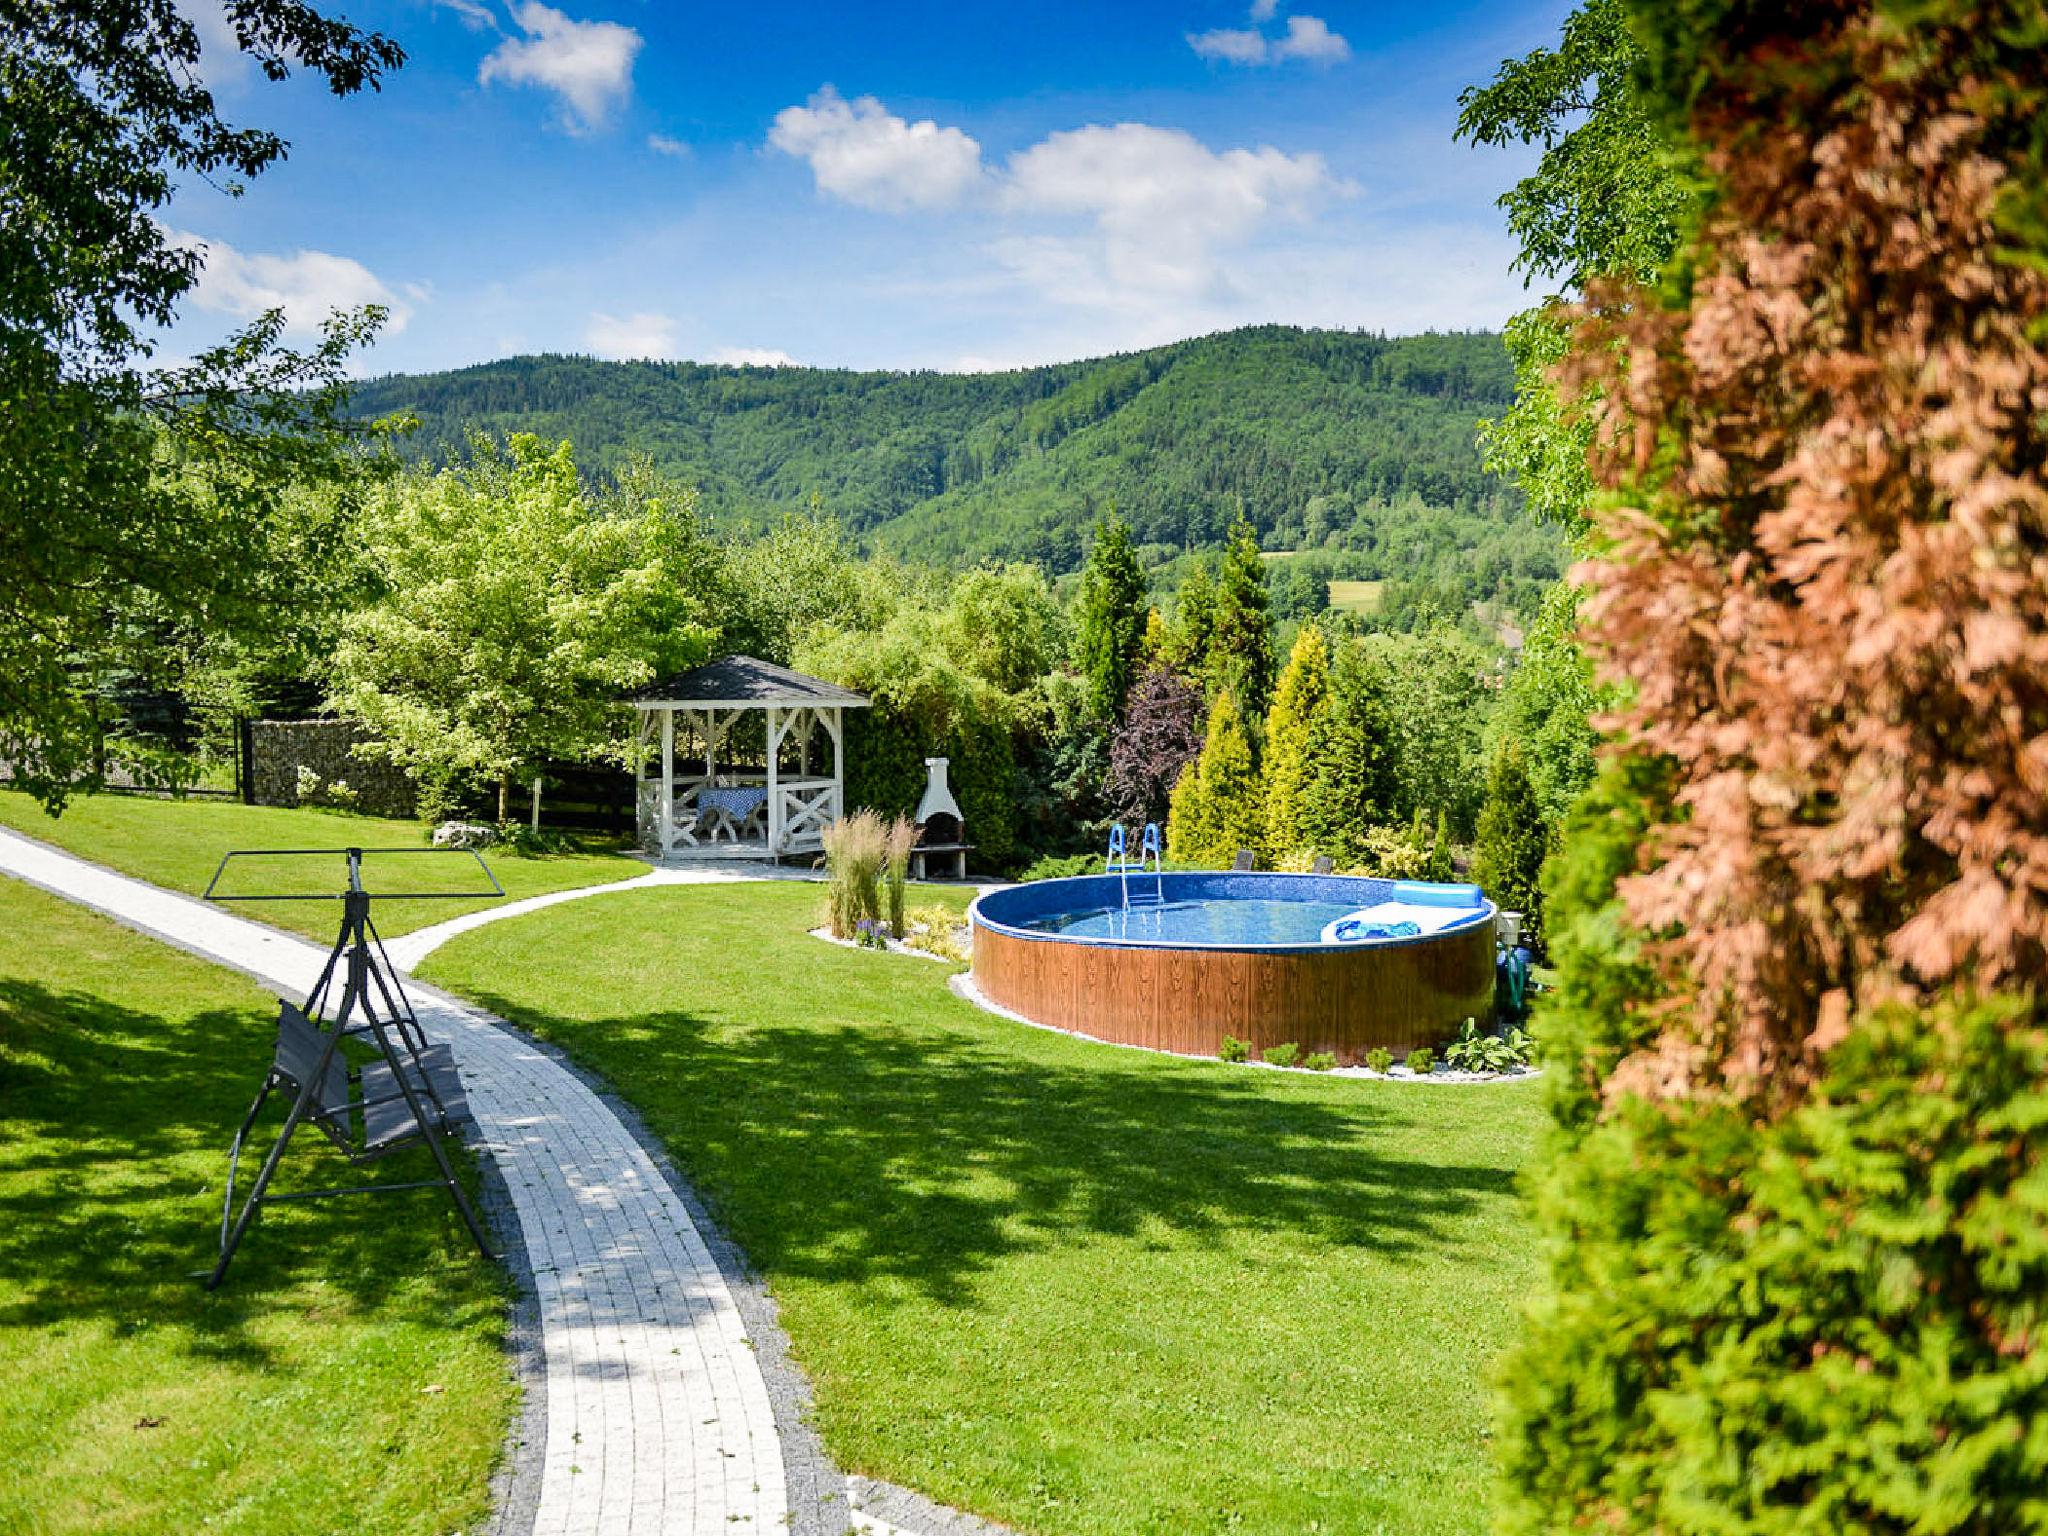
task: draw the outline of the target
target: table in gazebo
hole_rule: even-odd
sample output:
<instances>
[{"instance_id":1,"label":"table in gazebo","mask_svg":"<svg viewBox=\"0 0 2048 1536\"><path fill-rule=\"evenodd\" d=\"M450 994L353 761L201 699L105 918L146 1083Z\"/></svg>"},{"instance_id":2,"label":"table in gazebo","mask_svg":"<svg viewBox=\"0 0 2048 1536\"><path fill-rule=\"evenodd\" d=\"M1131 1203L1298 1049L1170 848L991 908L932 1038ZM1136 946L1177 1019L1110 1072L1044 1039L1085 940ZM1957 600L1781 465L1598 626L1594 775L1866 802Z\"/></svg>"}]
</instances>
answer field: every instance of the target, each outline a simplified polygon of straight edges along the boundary
<instances>
[{"instance_id":1,"label":"table in gazebo","mask_svg":"<svg viewBox=\"0 0 2048 1536\"><path fill-rule=\"evenodd\" d=\"M769 791L764 787L726 787L708 786L698 790L697 803L711 839L715 840L721 830L728 832L735 843L741 839L742 830L767 804Z\"/></svg>"}]
</instances>

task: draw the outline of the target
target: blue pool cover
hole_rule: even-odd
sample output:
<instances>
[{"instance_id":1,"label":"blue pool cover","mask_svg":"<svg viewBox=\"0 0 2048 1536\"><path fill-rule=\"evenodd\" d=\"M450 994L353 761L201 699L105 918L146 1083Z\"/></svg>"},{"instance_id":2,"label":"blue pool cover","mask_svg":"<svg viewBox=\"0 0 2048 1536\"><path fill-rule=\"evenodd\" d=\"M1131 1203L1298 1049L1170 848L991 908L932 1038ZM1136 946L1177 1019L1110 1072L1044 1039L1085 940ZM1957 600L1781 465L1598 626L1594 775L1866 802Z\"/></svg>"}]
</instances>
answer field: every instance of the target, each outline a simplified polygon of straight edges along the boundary
<instances>
[{"instance_id":1,"label":"blue pool cover","mask_svg":"<svg viewBox=\"0 0 2048 1536\"><path fill-rule=\"evenodd\" d=\"M1494 910L1477 886L1299 874L1189 872L1163 875L1087 876L1034 882L986 894L973 904L974 921L993 929L1028 938L1100 944L1184 947L1323 949L1322 931L1334 920L1385 903L1455 909L1456 915L1436 932L1458 931L1492 918ZM1425 942L1432 934L1364 940L1371 945Z\"/></svg>"}]
</instances>

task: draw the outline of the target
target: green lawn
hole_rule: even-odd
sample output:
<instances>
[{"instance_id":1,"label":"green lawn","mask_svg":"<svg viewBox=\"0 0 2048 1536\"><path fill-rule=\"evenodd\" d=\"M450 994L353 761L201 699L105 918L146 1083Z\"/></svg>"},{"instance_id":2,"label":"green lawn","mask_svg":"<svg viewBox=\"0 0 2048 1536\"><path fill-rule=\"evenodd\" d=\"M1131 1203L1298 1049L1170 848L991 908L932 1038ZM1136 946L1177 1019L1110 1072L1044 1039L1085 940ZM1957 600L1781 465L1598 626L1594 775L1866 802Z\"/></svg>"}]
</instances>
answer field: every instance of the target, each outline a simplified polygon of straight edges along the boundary
<instances>
[{"instance_id":1,"label":"green lawn","mask_svg":"<svg viewBox=\"0 0 2048 1536\"><path fill-rule=\"evenodd\" d=\"M1328 603L1332 609L1347 610L1369 615L1378 612L1384 600L1385 582L1380 580L1331 580L1328 584Z\"/></svg>"},{"instance_id":2,"label":"green lawn","mask_svg":"<svg viewBox=\"0 0 2048 1536\"><path fill-rule=\"evenodd\" d=\"M249 1236L222 1291L208 1295L191 1276L213 1260L226 1144L268 1064L273 1029L267 1000L248 982L13 881L0 879L0 1491L0 1531L30 1536L215 1531L255 1534L443 1533L472 1528L488 1511L487 1482L517 1396L500 1347L504 1300L499 1273L476 1255L445 1201L431 1192L275 1207ZM286 1188L352 1181L347 1164L310 1133L294 1139ZM419 1176L393 1158L391 1177Z\"/></svg>"},{"instance_id":3,"label":"green lawn","mask_svg":"<svg viewBox=\"0 0 2048 1536\"><path fill-rule=\"evenodd\" d=\"M241 848L426 847L431 839L418 823L319 810L248 806L214 799L171 799L118 795L82 797L53 819L23 792L0 790L0 823L131 875L192 895L203 893L224 852ZM627 879L647 872L647 864L610 852L540 857L485 854L509 899ZM472 860L438 856L369 862L365 881L373 890L488 889ZM322 893L341 889L340 859L267 860L230 872L236 883L223 890L288 889ZM231 910L324 940L331 939L340 918L337 903L266 903L234 906ZM387 939L495 902L383 900L375 905L376 924Z\"/></svg>"},{"instance_id":4,"label":"green lawn","mask_svg":"<svg viewBox=\"0 0 2048 1536\"><path fill-rule=\"evenodd\" d=\"M620 1088L660 1134L773 1288L799 1357L817 1385L817 1422L841 1462L1038 1533L1482 1533L1488 1524L1487 1369L1537 1268L1514 1188L1541 1116L1534 1085L1445 1090L1227 1067L1105 1047L995 1019L950 996L945 967L915 958L849 951L807 939L819 891L779 886L654 889L603 903L573 903L475 931L435 953L425 972L561 1044Z\"/></svg>"}]
</instances>

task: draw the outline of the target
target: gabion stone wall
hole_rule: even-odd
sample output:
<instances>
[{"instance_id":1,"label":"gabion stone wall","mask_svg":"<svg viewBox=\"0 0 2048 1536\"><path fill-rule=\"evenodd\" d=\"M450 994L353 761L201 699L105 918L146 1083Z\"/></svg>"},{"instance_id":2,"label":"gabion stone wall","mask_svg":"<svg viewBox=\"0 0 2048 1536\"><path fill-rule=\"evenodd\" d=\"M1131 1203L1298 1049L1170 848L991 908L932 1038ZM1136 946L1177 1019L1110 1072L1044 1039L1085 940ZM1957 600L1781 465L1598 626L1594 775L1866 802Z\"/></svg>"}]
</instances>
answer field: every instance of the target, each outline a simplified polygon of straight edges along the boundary
<instances>
[{"instance_id":1,"label":"gabion stone wall","mask_svg":"<svg viewBox=\"0 0 2048 1536\"><path fill-rule=\"evenodd\" d=\"M355 793L354 808L373 814L410 818L417 810L417 789L410 776L387 762L358 758L352 749L362 738L355 725L340 719L258 720L251 727L251 769L254 799L259 805L298 806L299 769L303 766L318 774L323 785L343 780Z\"/></svg>"}]
</instances>

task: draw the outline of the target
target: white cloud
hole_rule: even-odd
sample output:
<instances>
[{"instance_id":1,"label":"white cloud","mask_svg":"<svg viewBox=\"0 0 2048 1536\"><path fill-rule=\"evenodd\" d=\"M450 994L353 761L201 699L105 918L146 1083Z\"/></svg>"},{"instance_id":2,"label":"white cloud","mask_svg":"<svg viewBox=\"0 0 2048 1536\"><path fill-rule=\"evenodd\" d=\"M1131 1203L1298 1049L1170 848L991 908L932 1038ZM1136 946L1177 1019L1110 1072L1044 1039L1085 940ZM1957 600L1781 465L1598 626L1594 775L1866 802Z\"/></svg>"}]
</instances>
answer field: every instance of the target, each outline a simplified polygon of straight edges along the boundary
<instances>
[{"instance_id":1,"label":"white cloud","mask_svg":"<svg viewBox=\"0 0 2048 1536\"><path fill-rule=\"evenodd\" d=\"M246 321L274 308L284 311L286 331L295 337L311 337L331 312L373 303L384 305L389 312L382 334L388 337L402 333L413 310L359 261L325 252L302 248L288 255L242 252L226 242L168 229L169 243L176 248L203 252L203 267L191 297L196 308ZM406 290L418 300L425 298L425 289L408 283Z\"/></svg>"},{"instance_id":2,"label":"white cloud","mask_svg":"<svg viewBox=\"0 0 2048 1536\"><path fill-rule=\"evenodd\" d=\"M797 359L782 349L738 347L723 347L714 351L707 360L712 363L735 366L776 367L790 367L801 366Z\"/></svg>"},{"instance_id":3,"label":"white cloud","mask_svg":"<svg viewBox=\"0 0 2048 1536\"><path fill-rule=\"evenodd\" d=\"M1271 20L1278 11L1278 0L1254 0L1249 12L1250 18L1254 23L1261 24Z\"/></svg>"},{"instance_id":4,"label":"white cloud","mask_svg":"<svg viewBox=\"0 0 2048 1536\"><path fill-rule=\"evenodd\" d=\"M1190 46L1201 57L1247 66L1276 65L1296 60L1325 65L1340 62L1352 55L1346 38L1332 31L1321 18L1299 14L1289 18L1284 35L1270 36L1260 30L1224 28L1186 35ZM1254 4L1250 17L1255 24L1271 20L1275 6Z\"/></svg>"},{"instance_id":5,"label":"white cloud","mask_svg":"<svg viewBox=\"0 0 2048 1536\"><path fill-rule=\"evenodd\" d=\"M1299 58L1314 63L1337 63L1349 58L1352 51L1346 39L1331 30L1323 20L1312 16L1298 15L1289 18L1286 37L1274 40L1271 52L1275 63Z\"/></svg>"},{"instance_id":6,"label":"white cloud","mask_svg":"<svg viewBox=\"0 0 2048 1536\"><path fill-rule=\"evenodd\" d=\"M668 358L677 355L676 323L669 315L653 312L639 312L623 317L593 311L585 332L585 344L598 356L616 359Z\"/></svg>"},{"instance_id":7,"label":"white cloud","mask_svg":"<svg viewBox=\"0 0 2048 1536\"><path fill-rule=\"evenodd\" d=\"M464 26L473 31L499 30L496 16L488 7L477 0L432 0L435 5L452 11L461 19Z\"/></svg>"},{"instance_id":8,"label":"white cloud","mask_svg":"<svg viewBox=\"0 0 2048 1536\"><path fill-rule=\"evenodd\" d=\"M1267 38L1257 30L1220 28L1197 34L1188 34L1187 40L1198 56L1247 65L1263 64L1269 61L1270 53Z\"/></svg>"},{"instance_id":9,"label":"white cloud","mask_svg":"<svg viewBox=\"0 0 2048 1536\"><path fill-rule=\"evenodd\" d=\"M633 64L644 40L636 30L616 23L578 21L536 0L515 6L512 15L526 37L505 40L481 62L478 78L483 85L502 80L515 84L535 85L553 92L560 98L561 123L572 134L598 131L631 96Z\"/></svg>"},{"instance_id":10,"label":"white cloud","mask_svg":"<svg viewBox=\"0 0 2048 1536\"><path fill-rule=\"evenodd\" d=\"M942 128L929 119L913 123L889 112L878 99L866 95L848 103L829 84L812 96L806 106L786 108L776 115L768 140L773 147L810 163L818 189L853 204L890 211L942 207L959 201L976 187L982 173L979 143L958 128Z\"/></svg>"},{"instance_id":11,"label":"white cloud","mask_svg":"<svg viewBox=\"0 0 2048 1536\"><path fill-rule=\"evenodd\" d=\"M1095 295L1091 302L1154 301L1173 296L1197 298L1215 289L1223 277L1217 251L1243 243L1273 224L1304 221L1319 205L1355 190L1332 175L1323 157L1310 153L1292 156L1270 147L1213 152L1184 131L1128 123L1058 132L1008 161L1003 202L1014 211L1084 217L1094 224L1090 237L1037 236L997 243L997 256L1014 271L1060 294Z\"/></svg>"},{"instance_id":12,"label":"white cloud","mask_svg":"<svg viewBox=\"0 0 2048 1536\"><path fill-rule=\"evenodd\" d=\"M685 141L659 133L650 133L646 139L646 147L657 154L679 159L689 159L693 153L692 147Z\"/></svg>"}]
</instances>

